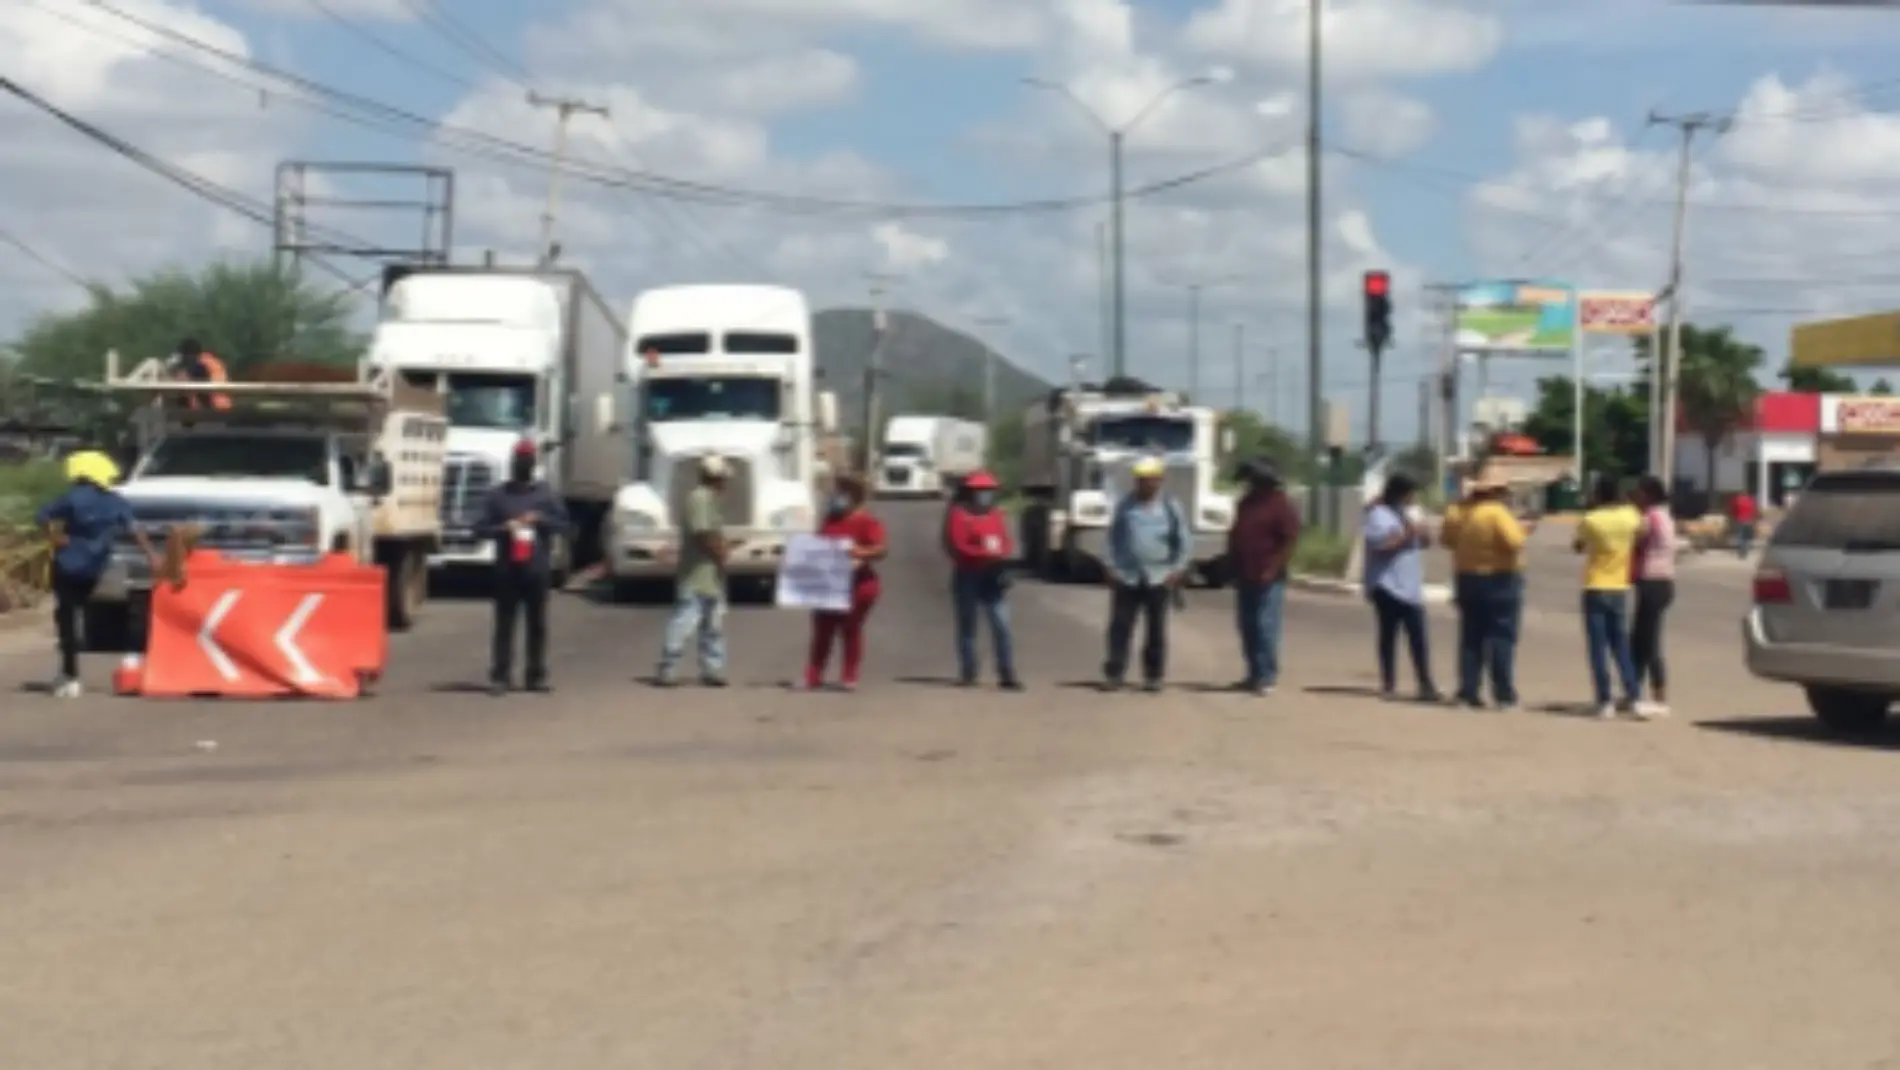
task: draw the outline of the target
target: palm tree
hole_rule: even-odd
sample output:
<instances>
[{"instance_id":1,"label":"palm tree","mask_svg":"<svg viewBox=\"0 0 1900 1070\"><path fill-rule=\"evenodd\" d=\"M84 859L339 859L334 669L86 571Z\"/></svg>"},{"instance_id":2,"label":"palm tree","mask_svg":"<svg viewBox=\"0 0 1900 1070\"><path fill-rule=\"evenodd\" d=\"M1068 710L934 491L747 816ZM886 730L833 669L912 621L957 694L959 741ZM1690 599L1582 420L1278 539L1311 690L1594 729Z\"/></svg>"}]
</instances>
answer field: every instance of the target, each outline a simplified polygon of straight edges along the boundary
<instances>
[{"instance_id":1,"label":"palm tree","mask_svg":"<svg viewBox=\"0 0 1900 1070\"><path fill-rule=\"evenodd\" d=\"M1683 325L1682 350L1678 372L1680 405L1684 423L1704 440L1707 470L1705 486L1711 495L1715 490L1717 452L1735 432L1749 423L1761 388L1754 375L1764 362L1763 349L1735 338L1728 327L1704 329Z\"/></svg>"}]
</instances>

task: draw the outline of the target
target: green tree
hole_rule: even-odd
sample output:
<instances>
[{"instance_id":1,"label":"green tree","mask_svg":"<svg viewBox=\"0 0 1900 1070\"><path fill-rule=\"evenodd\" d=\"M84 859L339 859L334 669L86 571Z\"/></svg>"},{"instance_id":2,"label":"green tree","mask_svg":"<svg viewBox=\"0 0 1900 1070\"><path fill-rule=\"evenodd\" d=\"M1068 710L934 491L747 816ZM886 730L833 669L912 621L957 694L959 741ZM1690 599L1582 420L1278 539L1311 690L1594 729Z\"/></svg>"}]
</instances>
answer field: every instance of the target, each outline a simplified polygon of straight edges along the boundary
<instances>
[{"instance_id":1,"label":"green tree","mask_svg":"<svg viewBox=\"0 0 1900 1070\"><path fill-rule=\"evenodd\" d=\"M1829 368L1797 367L1790 365L1783 368L1779 375L1788 390L1803 393L1855 393L1858 388L1854 381L1846 375Z\"/></svg>"},{"instance_id":2,"label":"green tree","mask_svg":"<svg viewBox=\"0 0 1900 1070\"><path fill-rule=\"evenodd\" d=\"M1894 393L1893 386L1883 377L1877 379L1871 386L1868 392L1873 395L1880 396L1890 396ZM1850 381L1849 389L1835 392L1849 393L1853 392L1853 386Z\"/></svg>"},{"instance_id":3,"label":"green tree","mask_svg":"<svg viewBox=\"0 0 1900 1070\"><path fill-rule=\"evenodd\" d=\"M102 374L106 351L116 349L128 364L170 353L182 337L193 337L222 359L235 379L261 363L284 360L339 366L351 365L361 352L363 339L349 328L349 296L325 290L294 273L265 263L220 264L194 271L171 269L140 278L121 291L94 284L88 305L74 312L42 317L17 342L20 371L62 380L93 379Z\"/></svg>"},{"instance_id":4,"label":"green tree","mask_svg":"<svg viewBox=\"0 0 1900 1070\"><path fill-rule=\"evenodd\" d=\"M1222 426L1233 430L1234 448L1230 457L1224 459L1230 472L1240 462L1257 458L1266 460L1277 468L1284 479L1295 483L1303 482L1311 476L1315 466L1306 454L1304 445L1284 429L1266 422L1255 412L1231 409L1221 416Z\"/></svg>"},{"instance_id":5,"label":"green tree","mask_svg":"<svg viewBox=\"0 0 1900 1070\"><path fill-rule=\"evenodd\" d=\"M1583 467L1586 471L1616 476L1644 473L1648 463L1648 400L1646 383L1623 389L1606 389L1587 385L1584 397ZM1567 457L1575 448L1575 397L1573 381L1569 376L1548 376L1537 381L1537 402L1526 419L1522 431L1548 453Z\"/></svg>"},{"instance_id":6,"label":"green tree","mask_svg":"<svg viewBox=\"0 0 1900 1070\"><path fill-rule=\"evenodd\" d=\"M1728 438L1750 420L1760 388L1755 376L1765 358L1762 349L1735 338L1728 327L1701 329L1684 325L1681 360L1678 376L1681 410L1685 425L1704 440L1707 469L1705 487L1714 488L1717 453Z\"/></svg>"},{"instance_id":7,"label":"green tree","mask_svg":"<svg viewBox=\"0 0 1900 1070\"><path fill-rule=\"evenodd\" d=\"M987 464L994 476L1006 487L1015 488L1020 486L1022 463L1026 440L1024 421L1021 412L1001 416L990 424Z\"/></svg>"}]
</instances>

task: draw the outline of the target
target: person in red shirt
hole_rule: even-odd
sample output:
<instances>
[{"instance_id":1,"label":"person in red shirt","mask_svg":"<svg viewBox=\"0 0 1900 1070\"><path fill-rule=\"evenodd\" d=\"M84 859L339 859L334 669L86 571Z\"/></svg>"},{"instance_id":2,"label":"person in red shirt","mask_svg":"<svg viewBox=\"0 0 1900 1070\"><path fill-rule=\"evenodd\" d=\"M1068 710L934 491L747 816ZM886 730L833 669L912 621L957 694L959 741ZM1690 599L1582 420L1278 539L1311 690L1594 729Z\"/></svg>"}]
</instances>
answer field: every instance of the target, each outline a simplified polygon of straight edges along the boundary
<instances>
[{"instance_id":1,"label":"person in red shirt","mask_svg":"<svg viewBox=\"0 0 1900 1070\"><path fill-rule=\"evenodd\" d=\"M818 535L851 541L851 559L858 564L853 579L851 607L847 612L815 611L805 683L809 689L820 689L834 643L842 640L841 686L846 690L856 690L863 657L865 623L881 591L875 563L885 557L888 549L886 527L864 507L867 492L863 480L855 476L841 475L837 479Z\"/></svg>"},{"instance_id":2,"label":"person in red shirt","mask_svg":"<svg viewBox=\"0 0 1900 1070\"><path fill-rule=\"evenodd\" d=\"M1738 493L1730 500L1730 515L1735 535L1735 543L1738 556L1746 558L1750 552L1756 535L1756 527L1758 519L1757 506L1753 497L1745 493Z\"/></svg>"},{"instance_id":3,"label":"person in red shirt","mask_svg":"<svg viewBox=\"0 0 1900 1070\"><path fill-rule=\"evenodd\" d=\"M989 472L978 471L965 480L960 498L949 510L945 522L945 543L953 564L953 587L960 686L971 687L977 683L976 629L979 613L987 620L992 635L1000 687L1016 692L1023 689L1015 668L1009 612L1006 597L1009 584L1008 566L1014 555L1014 545L1008 529L1008 518L997 502L998 482Z\"/></svg>"}]
</instances>

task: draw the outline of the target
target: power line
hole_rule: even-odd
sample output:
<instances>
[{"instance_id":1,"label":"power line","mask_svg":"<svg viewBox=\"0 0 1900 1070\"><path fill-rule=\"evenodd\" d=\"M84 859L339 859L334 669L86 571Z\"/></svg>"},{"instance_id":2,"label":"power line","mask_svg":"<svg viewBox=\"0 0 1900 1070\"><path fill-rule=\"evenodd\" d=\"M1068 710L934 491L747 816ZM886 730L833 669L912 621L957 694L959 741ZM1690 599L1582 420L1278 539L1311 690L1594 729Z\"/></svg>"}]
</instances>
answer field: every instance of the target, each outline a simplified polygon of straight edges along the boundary
<instances>
[{"instance_id":1,"label":"power line","mask_svg":"<svg viewBox=\"0 0 1900 1070\"><path fill-rule=\"evenodd\" d=\"M532 75L525 67L490 44L478 34L457 21L431 0L401 0L402 5L420 21L436 31L458 49L475 60L478 65L525 89L531 89Z\"/></svg>"},{"instance_id":2,"label":"power line","mask_svg":"<svg viewBox=\"0 0 1900 1070\"><path fill-rule=\"evenodd\" d=\"M475 91L478 87L474 82L446 70L386 41L379 35L339 12L324 0L302 0L337 26L379 51L401 62L412 65L444 81L470 91Z\"/></svg>"},{"instance_id":3,"label":"power line","mask_svg":"<svg viewBox=\"0 0 1900 1070\"><path fill-rule=\"evenodd\" d=\"M79 288L91 292L92 284L71 270L62 266L16 235L4 229L0 229L0 243L9 246L50 273L59 277Z\"/></svg>"},{"instance_id":4,"label":"power line","mask_svg":"<svg viewBox=\"0 0 1900 1070\"><path fill-rule=\"evenodd\" d=\"M727 207L752 206L798 215L855 214L891 219L982 217L1076 211L1100 206L1110 199L1101 195L1056 197L986 204L933 204L874 201L773 193L722 185L589 161L570 163L566 173L603 185L640 190L656 195ZM227 63L390 122L424 130L445 146L476 156L545 166L551 155L544 150L466 127L441 122L265 64L123 10L101 0L85 0L91 6L168 41L216 57ZM1277 147L1124 192L1124 197L1153 196L1248 167L1284 150Z\"/></svg>"}]
</instances>

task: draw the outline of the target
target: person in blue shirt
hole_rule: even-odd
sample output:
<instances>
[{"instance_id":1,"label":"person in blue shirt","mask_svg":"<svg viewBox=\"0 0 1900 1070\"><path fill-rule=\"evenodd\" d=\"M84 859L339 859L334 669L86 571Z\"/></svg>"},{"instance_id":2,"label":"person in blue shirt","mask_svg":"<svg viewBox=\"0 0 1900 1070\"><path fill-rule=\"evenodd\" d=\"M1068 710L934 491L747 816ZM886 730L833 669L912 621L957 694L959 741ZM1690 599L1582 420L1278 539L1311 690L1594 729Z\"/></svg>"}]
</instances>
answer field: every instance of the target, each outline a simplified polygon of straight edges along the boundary
<instances>
[{"instance_id":1,"label":"person in blue shirt","mask_svg":"<svg viewBox=\"0 0 1900 1070\"><path fill-rule=\"evenodd\" d=\"M1145 691L1160 692L1165 678L1168 644L1168 618L1176 591L1185 580L1192 553L1190 530L1180 505L1161 491L1166 469L1159 459L1148 458L1134 465L1135 488L1117 504L1111 521L1108 543L1108 577L1113 588L1104 673L1106 690L1118 690L1124 686L1136 621L1140 618L1145 633L1142 658Z\"/></svg>"},{"instance_id":2,"label":"person in blue shirt","mask_svg":"<svg viewBox=\"0 0 1900 1070\"><path fill-rule=\"evenodd\" d=\"M53 687L55 696L74 699L82 693L78 665L80 616L112 561L114 545L129 532L152 563L154 574L159 570L159 558L146 535L134 525L130 503L109 488L118 481L118 466L103 453L84 451L69 456L65 466L70 488L40 510L36 520L54 546L52 585L60 670Z\"/></svg>"},{"instance_id":3,"label":"person in blue shirt","mask_svg":"<svg viewBox=\"0 0 1900 1070\"><path fill-rule=\"evenodd\" d=\"M1397 694L1396 646L1400 631L1406 633L1419 701L1439 701L1441 697L1432 677L1425 612L1423 550L1430 542L1417 501L1418 484L1403 473L1389 477L1380 498L1368 509L1364 522L1365 545L1363 579L1366 598L1374 608L1377 622L1377 654L1383 695L1389 699Z\"/></svg>"}]
</instances>

